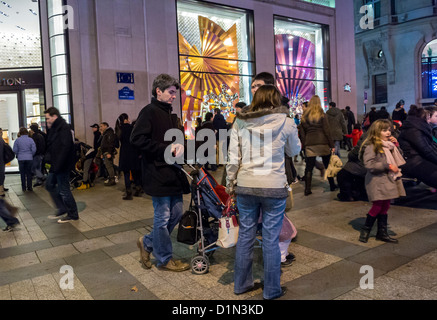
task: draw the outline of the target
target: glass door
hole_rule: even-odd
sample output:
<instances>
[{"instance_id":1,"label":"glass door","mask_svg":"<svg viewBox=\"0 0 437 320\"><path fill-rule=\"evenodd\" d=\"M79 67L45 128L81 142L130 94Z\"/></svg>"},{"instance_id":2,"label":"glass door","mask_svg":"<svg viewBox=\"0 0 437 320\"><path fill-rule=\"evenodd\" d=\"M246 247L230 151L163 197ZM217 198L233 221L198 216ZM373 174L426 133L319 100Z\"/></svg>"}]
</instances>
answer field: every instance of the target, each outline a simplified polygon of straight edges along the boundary
<instances>
[{"instance_id":1,"label":"glass door","mask_svg":"<svg viewBox=\"0 0 437 320\"><path fill-rule=\"evenodd\" d=\"M19 100L18 102L19 94L17 93L0 93L0 126L3 130L3 137L4 141L8 143L12 148L17 137L20 127L19 114ZM18 162L16 158L12 162L6 165L6 172L14 172L18 171Z\"/></svg>"}]
</instances>

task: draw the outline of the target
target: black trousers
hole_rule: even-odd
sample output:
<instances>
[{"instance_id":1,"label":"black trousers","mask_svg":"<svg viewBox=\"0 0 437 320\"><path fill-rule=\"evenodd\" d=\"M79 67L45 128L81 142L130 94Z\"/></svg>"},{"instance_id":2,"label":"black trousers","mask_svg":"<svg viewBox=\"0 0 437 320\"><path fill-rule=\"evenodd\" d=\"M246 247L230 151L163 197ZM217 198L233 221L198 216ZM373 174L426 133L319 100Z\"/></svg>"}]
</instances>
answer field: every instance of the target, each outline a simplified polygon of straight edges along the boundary
<instances>
[{"instance_id":1,"label":"black trousers","mask_svg":"<svg viewBox=\"0 0 437 320\"><path fill-rule=\"evenodd\" d=\"M337 180L340 192L337 197L341 201L367 201L367 193L365 187L365 178L360 176L355 175L343 169L338 172L337 176Z\"/></svg>"}]
</instances>

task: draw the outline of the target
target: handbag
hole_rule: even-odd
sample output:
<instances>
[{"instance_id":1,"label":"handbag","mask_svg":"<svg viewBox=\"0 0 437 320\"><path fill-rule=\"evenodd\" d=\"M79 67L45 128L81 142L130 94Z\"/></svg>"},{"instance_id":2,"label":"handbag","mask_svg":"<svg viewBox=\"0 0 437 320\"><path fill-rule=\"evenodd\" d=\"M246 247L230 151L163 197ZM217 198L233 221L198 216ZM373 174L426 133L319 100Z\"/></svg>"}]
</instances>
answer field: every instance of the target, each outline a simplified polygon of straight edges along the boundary
<instances>
[{"instance_id":1,"label":"handbag","mask_svg":"<svg viewBox=\"0 0 437 320\"><path fill-rule=\"evenodd\" d=\"M236 202L230 196L227 202L226 207L223 212L223 216L219 220L219 226L218 239L216 243L219 246L223 248L229 248L235 246L238 240L239 228L238 220L236 215L237 211Z\"/></svg>"},{"instance_id":2,"label":"handbag","mask_svg":"<svg viewBox=\"0 0 437 320\"><path fill-rule=\"evenodd\" d=\"M4 147L3 158L5 164L9 163L15 158L15 154L12 149L9 145L10 144L4 143Z\"/></svg>"},{"instance_id":3,"label":"handbag","mask_svg":"<svg viewBox=\"0 0 437 320\"><path fill-rule=\"evenodd\" d=\"M183 214L179 223L178 231L177 236L177 241L185 244L192 245L196 243L198 239L197 230L198 217L197 213L193 210L188 210Z\"/></svg>"}]
</instances>

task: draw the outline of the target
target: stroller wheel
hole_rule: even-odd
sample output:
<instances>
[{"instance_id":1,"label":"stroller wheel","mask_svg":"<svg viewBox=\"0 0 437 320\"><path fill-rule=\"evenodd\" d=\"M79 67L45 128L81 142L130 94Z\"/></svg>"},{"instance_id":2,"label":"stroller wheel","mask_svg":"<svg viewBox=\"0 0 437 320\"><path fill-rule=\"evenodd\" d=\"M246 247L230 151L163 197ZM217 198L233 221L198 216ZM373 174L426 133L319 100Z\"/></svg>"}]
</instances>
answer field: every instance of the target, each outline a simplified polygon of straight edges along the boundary
<instances>
[{"instance_id":1,"label":"stroller wheel","mask_svg":"<svg viewBox=\"0 0 437 320\"><path fill-rule=\"evenodd\" d=\"M209 268L209 260L206 256L202 256L198 255L200 256L195 256L191 261L191 265L192 271L194 274L198 274L198 275L207 273Z\"/></svg>"}]
</instances>

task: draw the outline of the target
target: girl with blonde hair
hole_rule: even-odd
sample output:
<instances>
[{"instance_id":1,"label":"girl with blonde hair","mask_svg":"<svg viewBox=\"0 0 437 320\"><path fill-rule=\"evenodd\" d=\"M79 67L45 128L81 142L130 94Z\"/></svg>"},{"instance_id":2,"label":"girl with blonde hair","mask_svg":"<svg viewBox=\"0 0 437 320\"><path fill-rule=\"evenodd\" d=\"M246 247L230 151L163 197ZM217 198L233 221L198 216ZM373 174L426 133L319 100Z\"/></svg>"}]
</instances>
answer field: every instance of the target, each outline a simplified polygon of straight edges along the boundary
<instances>
[{"instance_id":1,"label":"girl with blonde hair","mask_svg":"<svg viewBox=\"0 0 437 320\"><path fill-rule=\"evenodd\" d=\"M388 236L387 227L387 213L390 207L391 200L406 195L401 179L402 173L398 167L406 163L400 152L398 142L391 134L391 122L385 119L381 119L374 122L368 130L368 134L361 147L360 152L360 156L367 171L365 179L365 185L369 200L372 202L372 206L366 217L365 225L361 229L359 241L366 243L374 223L377 220L378 229L376 239L386 242L396 243L399 241Z\"/></svg>"},{"instance_id":2,"label":"girl with blonde hair","mask_svg":"<svg viewBox=\"0 0 437 320\"><path fill-rule=\"evenodd\" d=\"M315 95L310 100L302 116L300 128L301 141L306 155L306 163L304 180L305 182L305 196L312 194L311 188L313 167L314 168L317 156L322 157L324 167L327 168L329 164L331 153L335 149L334 142L331 136L329 126L328 120L321 105L321 102L319 96ZM334 191L337 187L334 182L334 178L330 177L328 179L330 186L330 190Z\"/></svg>"}]
</instances>

